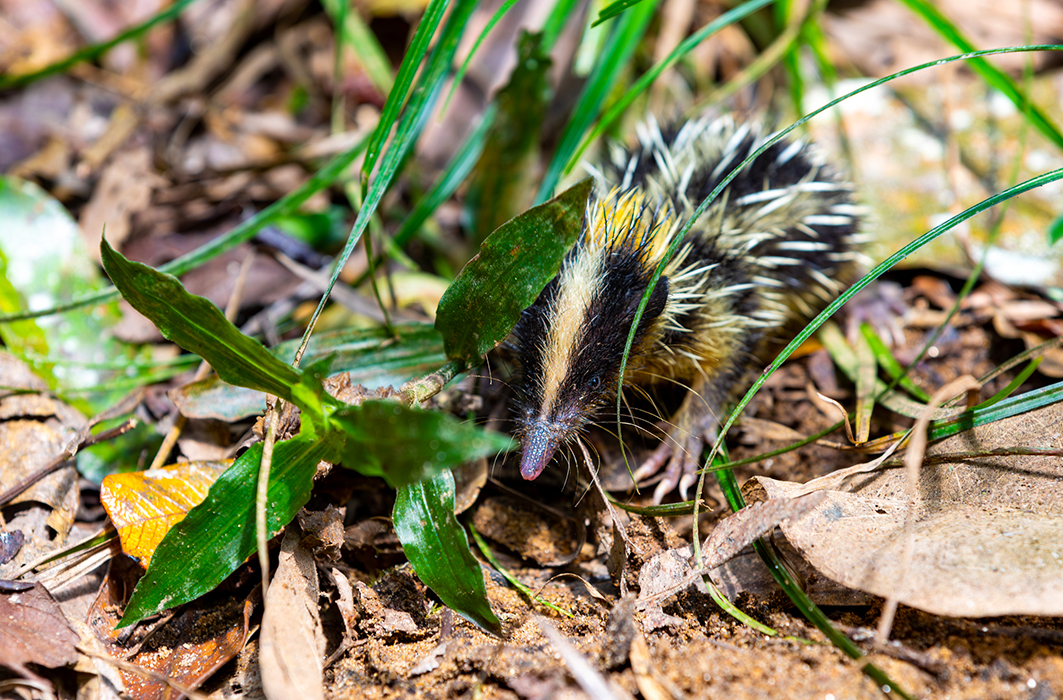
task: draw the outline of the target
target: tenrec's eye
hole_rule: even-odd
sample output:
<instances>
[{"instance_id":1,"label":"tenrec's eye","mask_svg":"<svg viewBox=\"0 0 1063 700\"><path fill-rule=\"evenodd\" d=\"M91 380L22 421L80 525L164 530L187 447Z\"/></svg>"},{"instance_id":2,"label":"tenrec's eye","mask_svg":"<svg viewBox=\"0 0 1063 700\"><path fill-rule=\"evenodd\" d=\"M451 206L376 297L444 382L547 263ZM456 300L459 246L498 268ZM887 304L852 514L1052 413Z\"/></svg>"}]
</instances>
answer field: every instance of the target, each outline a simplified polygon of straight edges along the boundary
<instances>
[{"instance_id":1,"label":"tenrec's eye","mask_svg":"<svg viewBox=\"0 0 1063 700\"><path fill-rule=\"evenodd\" d=\"M597 390L599 388L601 381L598 376L594 376L589 379L588 385L589 389L593 390Z\"/></svg>"}]
</instances>

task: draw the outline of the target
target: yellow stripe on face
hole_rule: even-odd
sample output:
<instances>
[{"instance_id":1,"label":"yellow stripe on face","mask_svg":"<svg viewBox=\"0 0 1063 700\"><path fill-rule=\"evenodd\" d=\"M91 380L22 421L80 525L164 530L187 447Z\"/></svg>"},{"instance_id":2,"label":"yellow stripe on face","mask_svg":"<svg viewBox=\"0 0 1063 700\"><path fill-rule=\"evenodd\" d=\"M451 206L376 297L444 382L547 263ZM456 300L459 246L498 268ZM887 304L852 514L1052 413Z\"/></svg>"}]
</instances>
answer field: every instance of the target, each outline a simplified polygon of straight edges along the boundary
<instances>
[{"instance_id":1,"label":"yellow stripe on face","mask_svg":"<svg viewBox=\"0 0 1063 700\"><path fill-rule=\"evenodd\" d=\"M563 381L577 356L587 313L604 272L605 254L601 249L577 248L577 256L562 270L559 282L558 291L550 310L549 330L544 347L542 417L548 417L554 411Z\"/></svg>"}]
</instances>

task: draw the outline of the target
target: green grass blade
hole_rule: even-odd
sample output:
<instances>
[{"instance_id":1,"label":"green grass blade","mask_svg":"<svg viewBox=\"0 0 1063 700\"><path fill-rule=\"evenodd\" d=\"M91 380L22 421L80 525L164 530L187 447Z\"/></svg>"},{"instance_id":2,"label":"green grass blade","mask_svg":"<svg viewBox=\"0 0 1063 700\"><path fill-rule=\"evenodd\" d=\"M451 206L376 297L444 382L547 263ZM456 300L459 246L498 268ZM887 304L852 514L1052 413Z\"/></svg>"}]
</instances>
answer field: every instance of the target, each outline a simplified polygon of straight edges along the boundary
<instances>
[{"instance_id":1,"label":"green grass blade","mask_svg":"<svg viewBox=\"0 0 1063 700\"><path fill-rule=\"evenodd\" d=\"M981 76L987 83L1007 96L1030 123L1059 148L1063 151L1063 134L1041 109L1032 103L1026 95L1009 76L992 64L979 57L973 57L970 61L971 68ZM905 5L919 16L945 39L962 51L972 53L977 49L963 34L940 10L927 0L901 0Z\"/></svg>"},{"instance_id":2,"label":"green grass blade","mask_svg":"<svg viewBox=\"0 0 1063 700\"><path fill-rule=\"evenodd\" d=\"M619 15L629 8L643 1L641 0L617 0L605 7L600 11L598 16L590 26L593 28L598 26L606 21Z\"/></svg>"},{"instance_id":3,"label":"green grass blade","mask_svg":"<svg viewBox=\"0 0 1063 700\"><path fill-rule=\"evenodd\" d=\"M573 15L578 12L581 5L580 0L557 0L542 28L542 46L544 51L548 52L553 47L564 28L574 19Z\"/></svg>"},{"instance_id":4,"label":"green grass blade","mask_svg":"<svg viewBox=\"0 0 1063 700\"><path fill-rule=\"evenodd\" d=\"M859 661L864 656L859 648L847 637L839 631L817 605L810 599L793 579L772 548L762 539L754 543L754 549L765 563L773 577L806 619L813 623L832 643L852 659ZM731 470L716 471L717 477L726 499L733 511L741 510L746 505L736 478ZM911 696L895 683L880 669L870 662L864 662L861 667L862 672L876 682L880 688L888 689L906 700L911 700Z\"/></svg>"},{"instance_id":5,"label":"green grass blade","mask_svg":"<svg viewBox=\"0 0 1063 700\"><path fill-rule=\"evenodd\" d=\"M357 8L353 6L344 8L345 0L322 0L322 4L335 25L343 15L343 23L340 34L342 44L350 49L355 54L365 70L365 74L382 95L389 95L394 84L391 65L386 53L374 34L358 13Z\"/></svg>"},{"instance_id":6,"label":"green grass blade","mask_svg":"<svg viewBox=\"0 0 1063 700\"><path fill-rule=\"evenodd\" d=\"M558 144L557 149L547 169L535 200L536 205L546 201L552 194L562 174L575 156L579 144L585 132L596 117L607 93L613 86L626 66L653 16L659 0L644 0L617 19L605 46L583 88Z\"/></svg>"},{"instance_id":7,"label":"green grass blade","mask_svg":"<svg viewBox=\"0 0 1063 700\"><path fill-rule=\"evenodd\" d=\"M381 159L378 171L372 183L365 192L365 196L344 248L339 257L334 261L333 268L327 287L304 333L303 344L307 342L341 272L373 216L382 198L426 123L431 108L440 93L444 79L470 15L476 6L478 0L457 0L437 43L427 61L417 86L413 91L404 114L397 127L395 137ZM370 142L382 133L379 125ZM403 66L407 68L408 54ZM370 171L363 168L363 176Z\"/></svg>"},{"instance_id":8,"label":"green grass blade","mask_svg":"<svg viewBox=\"0 0 1063 700\"><path fill-rule=\"evenodd\" d=\"M0 76L0 90L21 87L46 77L64 72L79 63L94 60L121 43L137 38L158 24L174 20L196 0L178 0L171 5L142 23L123 32L111 39L82 49L68 57L31 73L14 76Z\"/></svg>"},{"instance_id":9,"label":"green grass blade","mask_svg":"<svg viewBox=\"0 0 1063 700\"><path fill-rule=\"evenodd\" d=\"M1063 401L1063 381L1052 385L995 403L985 408L971 410L950 421L932 423L928 432L928 439L933 441L948 437L970 429L1041 408Z\"/></svg>"},{"instance_id":10,"label":"green grass blade","mask_svg":"<svg viewBox=\"0 0 1063 700\"><path fill-rule=\"evenodd\" d=\"M503 567L494 555L487 543L475 528L470 521L468 525L469 530L482 555L495 570L515 589L529 600L544 606L570 619L574 619L575 615L537 594L533 590L518 579L507 569Z\"/></svg>"},{"instance_id":11,"label":"green grass blade","mask_svg":"<svg viewBox=\"0 0 1063 700\"><path fill-rule=\"evenodd\" d=\"M428 54L431 39L435 34L449 4L450 0L431 0L426 8L386 100L377 125L369 140L362 168L363 185L366 184L381 154L381 150L397 119L401 108L411 98L414 79L419 68L423 65Z\"/></svg>"},{"instance_id":12,"label":"green grass blade","mask_svg":"<svg viewBox=\"0 0 1063 700\"><path fill-rule=\"evenodd\" d=\"M1034 372L1043 360L1043 356L1036 358L1031 362L1010 382L1006 386L991 397L975 406L975 410L988 408L1006 399L1024 383Z\"/></svg>"},{"instance_id":13,"label":"green grass blade","mask_svg":"<svg viewBox=\"0 0 1063 700\"><path fill-rule=\"evenodd\" d=\"M584 139L572 158L577 160L591 143L605 133L638 97L656 80L659 75L673 66L683 57L715 33L770 4L774 0L749 0L723 14L700 29L682 42L665 58L640 77L606 112L593 129Z\"/></svg>"},{"instance_id":14,"label":"green grass blade","mask_svg":"<svg viewBox=\"0 0 1063 700\"><path fill-rule=\"evenodd\" d=\"M440 205L447 201L474 168L482 153L497 112L496 106L491 104L481 117L479 122L452 157L445 170L427 192L418 201L412 212L407 216L393 239L395 246L403 246L410 241L424 223Z\"/></svg>"},{"instance_id":15,"label":"green grass blade","mask_svg":"<svg viewBox=\"0 0 1063 700\"><path fill-rule=\"evenodd\" d=\"M907 391L915 398L925 403L929 403L931 397L911 380L905 373L905 369L896 359L886 344L879 336L870 324L863 323L860 329L862 334L874 353L877 363L881 367Z\"/></svg>"},{"instance_id":16,"label":"green grass blade","mask_svg":"<svg viewBox=\"0 0 1063 700\"><path fill-rule=\"evenodd\" d=\"M483 41L489 33L509 10L515 5L518 0L506 0L492 15L488 22L476 39L474 44L452 80L451 88L444 103L443 111L446 111L456 90L463 80L471 61L478 51Z\"/></svg>"}]
</instances>

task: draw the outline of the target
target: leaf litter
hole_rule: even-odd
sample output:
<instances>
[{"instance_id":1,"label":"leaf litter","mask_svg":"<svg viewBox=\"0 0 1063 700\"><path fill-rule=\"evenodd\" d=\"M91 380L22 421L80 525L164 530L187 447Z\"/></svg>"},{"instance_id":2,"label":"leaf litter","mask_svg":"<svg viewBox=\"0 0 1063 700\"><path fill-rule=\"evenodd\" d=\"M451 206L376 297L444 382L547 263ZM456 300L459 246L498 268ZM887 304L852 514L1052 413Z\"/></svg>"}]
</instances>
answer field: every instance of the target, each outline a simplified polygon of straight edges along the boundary
<instances>
[{"instance_id":1,"label":"leaf litter","mask_svg":"<svg viewBox=\"0 0 1063 700\"><path fill-rule=\"evenodd\" d=\"M744 468L774 499L724 520L716 507L692 529L689 519L629 516L578 496L572 482L537 485L526 494L574 515L575 528L539 528L544 510L506 503L507 520L498 519L501 492L485 476L504 477L505 463L476 461L476 483L461 508L491 540L501 565L573 616L549 622L569 644L566 662L589 664L588 684L603 678L611 694L649 697L881 697L868 680L820 637L763 578L763 566L742 546L777 527L776 542L807 587L903 596L889 647L865 646L894 680L916 695L963 697L1050 697L1063 687L1058 601L1058 562L1049 543L1058 541L1058 456L997 454L1017 445L1057 451L1058 409L1051 407L965 432L930 447L919 473L920 505L914 517L899 468L854 474L843 491L821 474L852 463L851 455L816 446ZM444 611L403 560L391 523L392 495L377 481L339 469L320 475L299 522L308 539L297 541L295 525L282 534L280 567L267 595L268 628L249 567L239 568L209 597L118 635L113 631L141 569L122 556L83 560L96 576L68 579L99 594L90 615L84 609L85 592L56 587L54 603L29 604L25 590L1 594L21 621L46 611L35 630L51 630L56 640L2 641L2 657L36 670L79 662L70 631L93 619L102 648L81 642L97 669L120 669L118 684L135 697L170 697L221 670L206 689L221 698L261 693L260 666L269 676L285 668L314 671L308 680L271 676L265 682L269 698L320 691L330 696L465 695L495 687L533 698L575 690L533 612L548 615L484 570L483 583L506 638L502 642ZM180 66L165 52L114 51L102 63L32 86L0 106L0 118L21 141L0 140L4 171L37 181L78 217L87 241L103 232L116 244L127 235L126 253L155 264L171 260L295 189L314 171L316 154L333 154L371 127L384 98L353 52L345 53L343 92L351 107L345 133L332 134L326 124L334 78L329 23L304 8L234 2L194 6L181 26L196 58ZM1000 360L986 352L1011 340L1011 355L1059 335L1058 305L1034 289L1019 291L990 282L979 286L913 376L929 390L964 372L982 376ZM110 497L66 468L60 489L39 489L3 509L4 580L44 554L87 537L107 521L98 503ZM732 457L764 452L792 433L808 435L835 421L810 400L809 382L851 408L848 386L812 355L777 374L754 404L762 434L749 425ZM256 273L242 304L246 325L280 336L275 319L302 312L313 293L259 241L203 265L185 283L221 304L226 300L237 267L254 247ZM33 450L33 459L3 459L3 487L62 450L79 425L59 422L75 413L51 396L31 393L2 399L4 450ZM15 71L62 57L75 39L70 23L42 2L10 14L20 31ZM908 309L896 357L903 362L951 302L948 270L923 271L923 283L904 287ZM702 590L689 541L696 535L715 558L709 576L745 611L779 634L765 637L718 610ZM696 78L753 57L743 33L732 27L729 42L710 43L689 69ZM866 595L830 613L850 636L864 641L881 605ZM90 2L78 9L79 31L100 39L137 18ZM420 360L387 355L396 385L441 365L439 337ZM444 205L411 253L423 265L439 235L456 237L459 217ZM881 2L829 21L853 23L833 32L850 40L870 37L867 18L886 16ZM420 184L416 167L383 208L408 209ZM914 558L899 586L903 524L916 517ZM148 421L165 420L173 407L157 392L137 410ZM495 394L482 390L476 418L501 422L504 409ZM455 351L472 358L503 340L497 327ZM436 138L427 153L435 164L445 162L457 139ZM319 214L344 199L321 192L303 213ZM1048 349L1040 374L1059 377L1058 349ZM368 255L356 254L344 276L356 280L368 267ZM470 110L456 105L443 129L472 122ZM149 45L173 45L173 30L161 27L148 36ZM3 386L28 372L4 356ZM895 414L871 428L888 432L908 424ZM662 593L656 612L636 602L655 590ZM111 458L128 468L142 462L142 456L116 453ZM1051 6L1034 2L1032 12L1050 26ZM248 427L238 412L223 415L239 434ZM605 470L623 465L599 442ZM390 22L406 23L393 17L373 19L378 36ZM460 309L462 323L479 322L475 310ZM901 42L890 52L912 57L914 48ZM344 311L329 322L340 328L353 317ZM709 488L709 505L723 503L719 490ZM964 156L978 153L979 144L963 142ZM831 489L792 499L824 482ZM985 390L986 397L1007 383L1005 376ZM316 583L315 561L330 573ZM702 2L696 13L716 11L715 3ZM255 620L263 627L248 641Z\"/></svg>"}]
</instances>

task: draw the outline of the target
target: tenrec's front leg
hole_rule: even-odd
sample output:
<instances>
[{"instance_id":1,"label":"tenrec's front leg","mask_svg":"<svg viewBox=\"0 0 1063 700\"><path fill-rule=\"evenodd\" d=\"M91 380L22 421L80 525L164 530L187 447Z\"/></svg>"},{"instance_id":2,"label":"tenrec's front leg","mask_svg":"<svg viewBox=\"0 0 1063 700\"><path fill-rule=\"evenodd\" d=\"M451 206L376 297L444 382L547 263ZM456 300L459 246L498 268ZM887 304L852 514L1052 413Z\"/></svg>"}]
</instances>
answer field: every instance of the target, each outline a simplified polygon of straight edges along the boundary
<instances>
[{"instance_id":1,"label":"tenrec's front leg","mask_svg":"<svg viewBox=\"0 0 1063 700\"><path fill-rule=\"evenodd\" d=\"M690 487L696 482L703 447L716 441L718 424L718 411L707 395L707 382L699 377L694 381L683 402L672 418L672 426L666 438L642 464L634 474L636 483L659 472L667 464L665 472L654 493L654 503L659 504L667 494L678 486L683 499L687 500Z\"/></svg>"}]
</instances>

